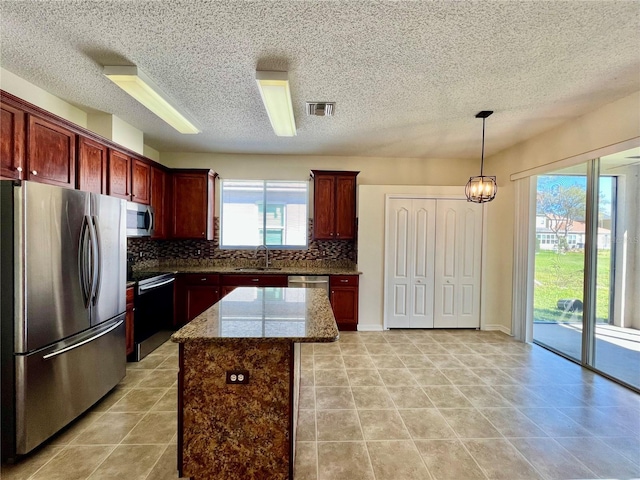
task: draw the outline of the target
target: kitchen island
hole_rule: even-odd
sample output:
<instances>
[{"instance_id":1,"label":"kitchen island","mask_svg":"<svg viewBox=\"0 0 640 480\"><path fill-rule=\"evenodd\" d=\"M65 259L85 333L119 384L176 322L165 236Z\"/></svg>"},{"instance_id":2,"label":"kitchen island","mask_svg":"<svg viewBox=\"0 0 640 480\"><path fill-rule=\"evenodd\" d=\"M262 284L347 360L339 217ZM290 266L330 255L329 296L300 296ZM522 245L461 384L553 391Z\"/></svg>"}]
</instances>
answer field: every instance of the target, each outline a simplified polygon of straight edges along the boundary
<instances>
[{"instance_id":1,"label":"kitchen island","mask_svg":"<svg viewBox=\"0 0 640 480\"><path fill-rule=\"evenodd\" d=\"M297 288L241 288L236 289L173 335L171 339L179 344L178 463L181 475L195 480L240 478L245 479L291 479L293 470L300 364L300 342L331 342L338 339L338 331L328 298L324 290Z\"/></svg>"}]
</instances>

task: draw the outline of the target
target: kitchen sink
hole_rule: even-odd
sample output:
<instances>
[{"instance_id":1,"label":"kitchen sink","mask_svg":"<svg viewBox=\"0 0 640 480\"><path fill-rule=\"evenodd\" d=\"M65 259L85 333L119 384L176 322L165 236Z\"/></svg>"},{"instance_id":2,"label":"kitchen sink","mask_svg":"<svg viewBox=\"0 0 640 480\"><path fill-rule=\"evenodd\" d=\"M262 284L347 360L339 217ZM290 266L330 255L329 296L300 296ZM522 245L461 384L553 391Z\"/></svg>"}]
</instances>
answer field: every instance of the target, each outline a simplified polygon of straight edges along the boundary
<instances>
[{"instance_id":1,"label":"kitchen sink","mask_svg":"<svg viewBox=\"0 0 640 480\"><path fill-rule=\"evenodd\" d=\"M282 270L281 268L277 267L239 267L234 270L242 272L244 271L248 272L261 271L277 271Z\"/></svg>"}]
</instances>

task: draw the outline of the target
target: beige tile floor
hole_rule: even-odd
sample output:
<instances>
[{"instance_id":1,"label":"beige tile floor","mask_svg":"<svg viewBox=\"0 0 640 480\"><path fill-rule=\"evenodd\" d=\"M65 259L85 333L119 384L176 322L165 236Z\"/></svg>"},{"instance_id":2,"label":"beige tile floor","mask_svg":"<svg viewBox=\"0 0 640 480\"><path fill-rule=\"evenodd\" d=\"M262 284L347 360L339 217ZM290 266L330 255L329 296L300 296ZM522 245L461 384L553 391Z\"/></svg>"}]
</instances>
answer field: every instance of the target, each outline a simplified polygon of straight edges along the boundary
<instances>
[{"instance_id":1,"label":"beige tile floor","mask_svg":"<svg viewBox=\"0 0 640 480\"><path fill-rule=\"evenodd\" d=\"M296 480L524 479L611 478L640 478L640 396L537 346L521 344L500 333L468 331L409 331L342 333L339 343L303 345L300 410L295 473ZM2 479L140 479L159 480L176 478L176 396L177 346L168 342L140 363L128 365L127 376L115 390L79 420L18 465L2 465Z\"/></svg>"}]
</instances>

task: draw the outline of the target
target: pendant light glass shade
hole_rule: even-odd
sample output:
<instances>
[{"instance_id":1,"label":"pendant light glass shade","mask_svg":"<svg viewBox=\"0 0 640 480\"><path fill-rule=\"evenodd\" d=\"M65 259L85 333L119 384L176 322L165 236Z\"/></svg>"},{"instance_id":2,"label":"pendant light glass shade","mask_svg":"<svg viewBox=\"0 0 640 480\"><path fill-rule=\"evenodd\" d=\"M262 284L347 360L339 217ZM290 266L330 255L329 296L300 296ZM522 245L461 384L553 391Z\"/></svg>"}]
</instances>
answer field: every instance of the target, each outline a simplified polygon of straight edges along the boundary
<instances>
[{"instance_id":1,"label":"pendant light glass shade","mask_svg":"<svg viewBox=\"0 0 640 480\"><path fill-rule=\"evenodd\" d=\"M470 178L465 188L465 194L469 202L482 203L488 202L494 199L497 192L496 176L476 176Z\"/></svg>"},{"instance_id":2,"label":"pendant light glass shade","mask_svg":"<svg viewBox=\"0 0 640 480\"><path fill-rule=\"evenodd\" d=\"M483 118L482 148L481 167L480 175L471 177L465 187L465 194L469 202L479 203L483 203L491 201L495 198L497 191L497 184L495 176L484 176L483 173L484 153L485 131L485 121L494 111L481 111L476 116L476 118Z\"/></svg>"}]
</instances>

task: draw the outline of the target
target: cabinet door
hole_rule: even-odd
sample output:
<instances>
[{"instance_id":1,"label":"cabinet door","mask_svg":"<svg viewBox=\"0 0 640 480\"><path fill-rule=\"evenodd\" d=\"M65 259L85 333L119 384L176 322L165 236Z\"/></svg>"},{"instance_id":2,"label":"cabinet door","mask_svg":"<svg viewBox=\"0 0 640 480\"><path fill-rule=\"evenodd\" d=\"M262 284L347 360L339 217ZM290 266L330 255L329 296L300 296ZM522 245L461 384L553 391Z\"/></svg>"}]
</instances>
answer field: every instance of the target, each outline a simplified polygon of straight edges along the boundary
<instances>
[{"instance_id":1,"label":"cabinet door","mask_svg":"<svg viewBox=\"0 0 640 480\"><path fill-rule=\"evenodd\" d=\"M151 167L151 184L150 205L154 208L155 216L155 226L153 238L159 239L163 239L167 237L167 214L166 210L167 186L167 174L162 170L155 167Z\"/></svg>"},{"instance_id":2,"label":"cabinet door","mask_svg":"<svg viewBox=\"0 0 640 480\"><path fill-rule=\"evenodd\" d=\"M126 289L126 311L125 320L126 354L128 355L134 352L134 287L130 287Z\"/></svg>"},{"instance_id":3,"label":"cabinet door","mask_svg":"<svg viewBox=\"0 0 640 480\"><path fill-rule=\"evenodd\" d=\"M108 175L108 194L115 197L127 200L131 200L130 179L130 174L131 168L130 157L125 154L115 150L109 150Z\"/></svg>"},{"instance_id":4,"label":"cabinet door","mask_svg":"<svg viewBox=\"0 0 640 480\"><path fill-rule=\"evenodd\" d=\"M103 145L80 135L78 145L78 189L85 191L101 194L107 194L107 148Z\"/></svg>"},{"instance_id":5,"label":"cabinet door","mask_svg":"<svg viewBox=\"0 0 640 480\"><path fill-rule=\"evenodd\" d=\"M27 171L26 179L69 188L75 188L76 180L75 176L76 154L76 135L71 131L33 115L29 115L27 162L28 173Z\"/></svg>"},{"instance_id":6,"label":"cabinet door","mask_svg":"<svg viewBox=\"0 0 640 480\"><path fill-rule=\"evenodd\" d=\"M482 224L482 205L456 200L437 200L436 252L435 273L434 326L442 328L479 327L481 246Z\"/></svg>"},{"instance_id":7,"label":"cabinet door","mask_svg":"<svg viewBox=\"0 0 640 480\"><path fill-rule=\"evenodd\" d=\"M353 176L336 176L335 225L335 239L350 240L355 239L356 198L356 178Z\"/></svg>"},{"instance_id":8,"label":"cabinet door","mask_svg":"<svg viewBox=\"0 0 640 480\"><path fill-rule=\"evenodd\" d=\"M151 166L147 163L134 158L132 161L132 201L148 205L150 202L150 190Z\"/></svg>"},{"instance_id":9,"label":"cabinet door","mask_svg":"<svg viewBox=\"0 0 640 480\"><path fill-rule=\"evenodd\" d=\"M187 322L190 321L219 301L220 297L218 286L200 285L196 286L190 285L185 285L186 301L186 316Z\"/></svg>"},{"instance_id":10,"label":"cabinet door","mask_svg":"<svg viewBox=\"0 0 640 480\"><path fill-rule=\"evenodd\" d=\"M0 177L16 179L22 179L23 175L25 146L25 113L22 111L11 106L1 103L0 106L1 122L0 131Z\"/></svg>"},{"instance_id":11,"label":"cabinet door","mask_svg":"<svg viewBox=\"0 0 640 480\"><path fill-rule=\"evenodd\" d=\"M209 206L208 205L208 183L206 175L200 174L173 174L173 208L172 235L174 238L193 239L207 239L208 223Z\"/></svg>"},{"instance_id":12,"label":"cabinet door","mask_svg":"<svg viewBox=\"0 0 640 480\"><path fill-rule=\"evenodd\" d=\"M330 240L335 238L335 176L314 174L314 207L313 238L316 240Z\"/></svg>"},{"instance_id":13,"label":"cabinet door","mask_svg":"<svg viewBox=\"0 0 640 480\"><path fill-rule=\"evenodd\" d=\"M339 329L343 331L353 331L357 330L358 316L358 286L350 286L348 287L331 287L330 296L331 304L335 319Z\"/></svg>"}]
</instances>

